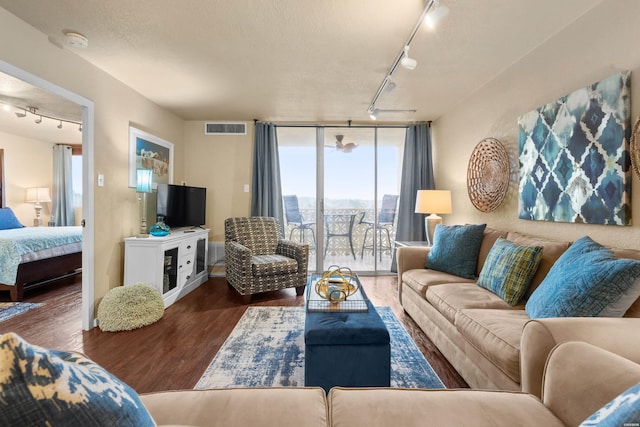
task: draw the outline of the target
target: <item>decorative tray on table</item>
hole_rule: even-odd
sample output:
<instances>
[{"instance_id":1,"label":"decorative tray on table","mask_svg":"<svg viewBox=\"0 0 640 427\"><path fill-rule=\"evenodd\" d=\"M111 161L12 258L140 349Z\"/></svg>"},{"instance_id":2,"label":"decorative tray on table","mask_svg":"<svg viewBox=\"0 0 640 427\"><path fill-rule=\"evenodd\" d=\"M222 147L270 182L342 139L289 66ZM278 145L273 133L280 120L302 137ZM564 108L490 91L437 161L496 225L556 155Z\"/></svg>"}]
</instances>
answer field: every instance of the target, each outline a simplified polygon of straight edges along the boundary
<instances>
[{"instance_id":1,"label":"decorative tray on table","mask_svg":"<svg viewBox=\"0 0 640 427\"><path fill-rule=\"evenodd\" d=\"M357 275L348 268L344 267L332 266L321 275L316 275L312 276L307 292L307 312L364 312L368 311L368 306L366 297L360 289L360 282Z\"/></svg>"}]
</instances>

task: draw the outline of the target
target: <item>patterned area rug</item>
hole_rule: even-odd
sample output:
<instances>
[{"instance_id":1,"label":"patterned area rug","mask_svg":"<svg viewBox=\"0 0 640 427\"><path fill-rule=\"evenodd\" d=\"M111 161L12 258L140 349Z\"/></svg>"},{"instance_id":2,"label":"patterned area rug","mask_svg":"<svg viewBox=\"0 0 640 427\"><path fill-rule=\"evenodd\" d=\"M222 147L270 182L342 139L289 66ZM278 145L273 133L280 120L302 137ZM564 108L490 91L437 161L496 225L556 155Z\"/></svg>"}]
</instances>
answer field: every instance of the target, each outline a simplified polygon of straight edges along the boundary
<instances>
[{"instance_id":1,"label":"patterned area rug","mask_svg":"<svg viewBox=\"0 0 640 427\"><path fill-rule=\"evenodd\" d=\"M304 307L249 307L221 348L195 387L196 389L242 387L304 386ZM443 384L393 313L390 307L376 307L391 336L391 386L413 388L444 388Z\"/></svg>"},{"instance_id":2,"label":"patterned area rug","mask_svg":"<svg viewBox=\"0 0 640 427\"><path fill-rule=\"evenodd\" d=\"M22 314L31 309L38 307L43 304L35 303L11 302L0 302L0 322L7 320L18 315Z\"/></svg>"}]
</instances>

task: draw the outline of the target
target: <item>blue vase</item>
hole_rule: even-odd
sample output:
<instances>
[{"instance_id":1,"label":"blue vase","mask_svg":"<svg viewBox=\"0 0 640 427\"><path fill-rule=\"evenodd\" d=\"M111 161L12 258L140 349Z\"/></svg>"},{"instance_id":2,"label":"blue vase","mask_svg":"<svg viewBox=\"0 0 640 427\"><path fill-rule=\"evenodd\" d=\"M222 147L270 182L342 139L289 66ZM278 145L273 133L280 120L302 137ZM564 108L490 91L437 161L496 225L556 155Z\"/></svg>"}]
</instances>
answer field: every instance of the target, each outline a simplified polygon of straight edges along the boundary
<instances>
[{"instance_id":1,"label":"blue vase","mask_svg":"<svg viewBox=\"0 0 640 427\"><path fill-rule=\"evenodd\" d=\"M160 237L161 236L165 236L169 234L170 232L170 227L167 225L161 220L160 221L154 224L151 228L149 232L151 235Z\"/></svg>"}]
</instances>

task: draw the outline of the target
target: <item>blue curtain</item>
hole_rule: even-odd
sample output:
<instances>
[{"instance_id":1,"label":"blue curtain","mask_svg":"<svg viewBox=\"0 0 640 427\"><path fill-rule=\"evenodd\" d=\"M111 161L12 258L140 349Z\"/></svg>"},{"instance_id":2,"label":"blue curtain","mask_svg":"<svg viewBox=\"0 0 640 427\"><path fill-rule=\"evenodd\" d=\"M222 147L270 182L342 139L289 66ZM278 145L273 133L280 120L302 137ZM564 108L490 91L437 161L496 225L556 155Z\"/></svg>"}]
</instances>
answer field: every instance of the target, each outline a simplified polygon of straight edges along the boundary
<instances>
[{"instance_id":1,"label":"blue curtain","mask_svg":"<svg viewBox=\"0 0 640 427\"><path fill-rule=\"evenodd\" d=\"M398 222L396 234L396 240L405 241L418 241L425 240L424 214L415 213L415 203L418 190L435 189L432 157L430 123L421 123L408 127L406 132L403 163L402 168L401 185L398 214Z\"/></svg>"},{"instance_id":2,"label":"blue curtain","mask_svg":"<svg viewBox=\"0 0 640 427\"><path fill-rule=\"evenodd\" d=\"M57 144L53 146L53 172L52 195L52 212L53 220L56 226L62 226L75 225L73 198L72 171L72 146Z\"/></svg>"},{"instance_id":3,"label":"blue curtain","mask_svg":"<svg viewBox=\"0 0 640 427\"><path fill-rule=\"evenodd\" d=\"M283 233L283 213L281 181L276 126L272 123L265 123L257 122L255 132L253 164L251 211L251 216L267 216L276 218L279 222L281 233Z\"/></svg>"}]
</instances>

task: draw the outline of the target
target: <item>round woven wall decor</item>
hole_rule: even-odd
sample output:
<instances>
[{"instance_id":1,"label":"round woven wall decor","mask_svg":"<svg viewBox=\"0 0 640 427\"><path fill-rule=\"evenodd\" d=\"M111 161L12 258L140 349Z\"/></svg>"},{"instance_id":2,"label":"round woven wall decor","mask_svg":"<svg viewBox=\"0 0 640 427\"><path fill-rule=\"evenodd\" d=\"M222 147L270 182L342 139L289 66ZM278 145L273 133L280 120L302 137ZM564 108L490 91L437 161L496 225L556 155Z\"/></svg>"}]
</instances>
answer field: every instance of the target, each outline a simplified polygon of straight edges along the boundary
<instances>
[{"instance_id":1,"label":"round woven wall decor","mask_svg":"<svg viewBox=\"0 0 640 427\"><path fill-rule=\"evenodd\" d=\"M500 141L494 138L485 138L477 144L472 153L469 162L467 174L467 185L469 197L473 205L479 210L483 212L490 212L496 209L502 202L506 194L509 185L510 167L508 152Z\"/></svg>"},{"instance_id":2,"label":"round woven wall decor","mask_svg":"<svg viewBox=\"0 0 640 427\"><path fill-rule=\"evenodd\" d=\"M640 179L640 121L640 117L638 117L633 127L631 137L630 150L630 154L632 167L637 177Z\"/></svg>"}]
</instances>

